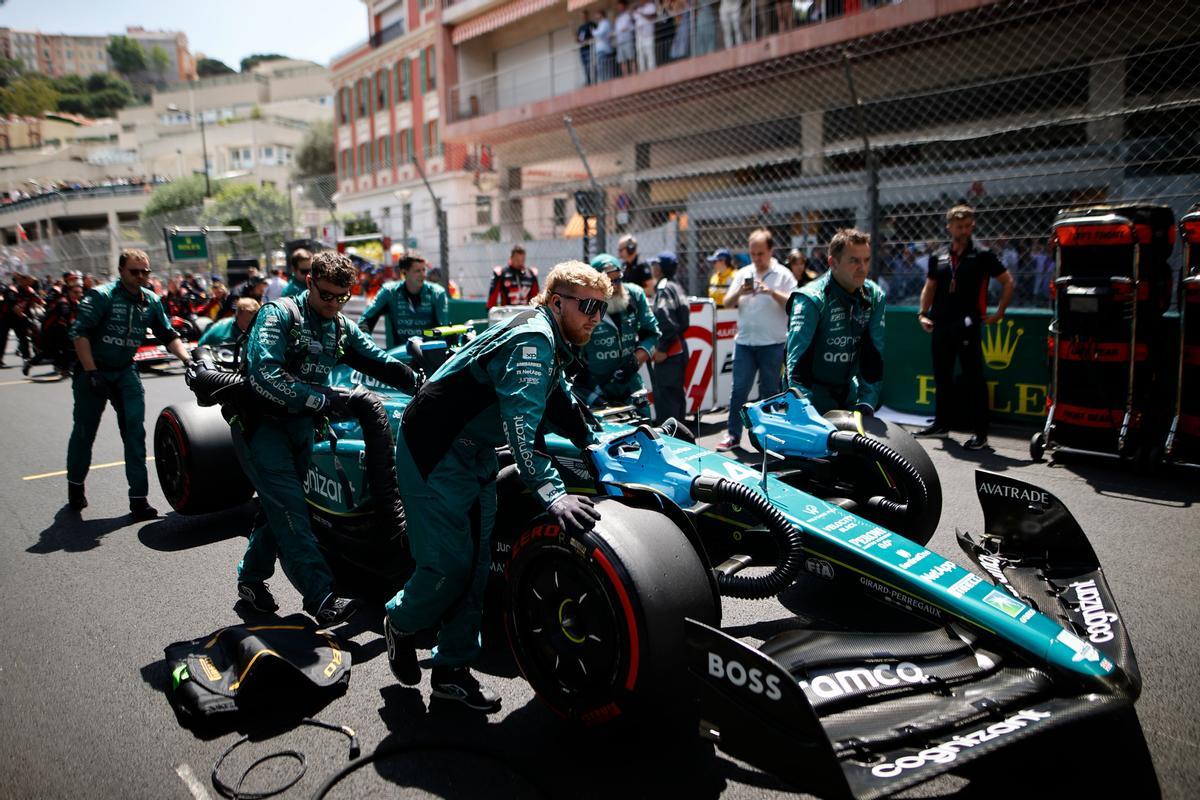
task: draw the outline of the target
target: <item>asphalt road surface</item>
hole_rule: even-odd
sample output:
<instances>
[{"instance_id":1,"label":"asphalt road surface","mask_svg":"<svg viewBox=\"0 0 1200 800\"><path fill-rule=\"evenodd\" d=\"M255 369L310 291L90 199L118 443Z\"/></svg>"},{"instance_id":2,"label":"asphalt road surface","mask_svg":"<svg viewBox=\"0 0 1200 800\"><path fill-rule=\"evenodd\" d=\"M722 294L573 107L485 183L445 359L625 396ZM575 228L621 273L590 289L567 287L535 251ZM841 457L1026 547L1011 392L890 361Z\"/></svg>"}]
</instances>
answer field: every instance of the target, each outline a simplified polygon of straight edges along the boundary
<instances>
[{"instance_id":1,"label":"asphalt road surface","mask_svg":"<svg viewBox=\"0 0 1200 800\"><path fill-rule=\"evenodd\" d=\"M71 426L71 388L37 370L28 382L13 368L0 371L0 516L0 797L115 797L160 798L216 797L208 772L237 733L201 739L179 725L163 693L169 681L161 648L240 621L234 593L235 568L251 521L249 506L200 518L165 517L138 525L129 522L123 469L122 450L111 412L103 420L87 485L90 505L79 518L65 509L64 453ZM942 522L930 546L966 565L953 537L956 527L979 531L983 519L972 490L975 467L1014 474L1064 499L1092 540L1130 630L1145 684L1135 713L1085 723L1040 737L909 792L904 796L1107 796L1192 798L1200 796L1199 605L1195 578L1200 559L1200 474L1184 472L1144 479L1113 463L1088 459L1029 465L1024 430L993 436L994 452L968 453L959 445L964 435L928 443L946 493ZM503 696L503 711L487 718L429 702L429 687L403 688L389 674L381 634L381 612L371 608L337 630L353 655L353 674L348 692L316 713L320 719L354 727L366 754L383 745L410 745L403 753L366 766L337 786L330 797L605 797L771 798L796 795L783 782L722 754L689 730L669 722L581 733L558 721L518 676L501 638L491 637L478 673ZM308 797L347 762L346 738L317 728L297 728L236 750L221 775L230 782L256 758L282 748L306 753L307 773L284 797ZM813 624L815 617L849 615L868 625L886 613L882 608L829 609L799 617L787 593L781 602L725 602L724 625L754 643L782 629ZM188 395L181 377L176 374L145 378L149 429L159 409ZM246 790L262 789L292 775L293 763L273 760L252 774ZM272 583L284 615L299 612L300 600L280 573ZM151 465L151 503L169 512ZM721 430L715 418L703 430L705 444L713 445Z\"/></svg>"}]
</instances>

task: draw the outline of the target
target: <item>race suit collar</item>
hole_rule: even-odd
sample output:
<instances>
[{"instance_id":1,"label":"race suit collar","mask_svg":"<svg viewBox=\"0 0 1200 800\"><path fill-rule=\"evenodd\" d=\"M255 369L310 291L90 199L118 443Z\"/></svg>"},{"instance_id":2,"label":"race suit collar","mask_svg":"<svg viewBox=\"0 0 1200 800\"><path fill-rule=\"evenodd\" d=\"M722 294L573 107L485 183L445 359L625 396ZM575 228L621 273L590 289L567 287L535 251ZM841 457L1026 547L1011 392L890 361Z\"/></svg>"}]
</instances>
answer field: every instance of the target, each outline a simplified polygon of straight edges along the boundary
<instances>
[{"instance_id":1,"label":"race suit collar","mask_svg":"<svg viewBox=\"0 0 1200 800\"><path fill-rule=\"evenodd\" d=\"M115 281L115 287L114 291L119 290L135 303L140 305L146 303L147 299L144 290L140 286L136 294L135 294L126 289L122 281L119 279Z\"/></svg>"},{"instance_id":2,"label":"race suit collar","mask_svg":"<svg viewBox=\"0 0 1200 800\"><path fill-rule=\"evenodd\" d=\"M831 269L825 273L822 277L827 283L825 291L842 302L856 303L862 305L869 305L870 301L865 291L865 284L853 293L849 292L842 287L833 276Z\"/></svg>"}]
</instances>

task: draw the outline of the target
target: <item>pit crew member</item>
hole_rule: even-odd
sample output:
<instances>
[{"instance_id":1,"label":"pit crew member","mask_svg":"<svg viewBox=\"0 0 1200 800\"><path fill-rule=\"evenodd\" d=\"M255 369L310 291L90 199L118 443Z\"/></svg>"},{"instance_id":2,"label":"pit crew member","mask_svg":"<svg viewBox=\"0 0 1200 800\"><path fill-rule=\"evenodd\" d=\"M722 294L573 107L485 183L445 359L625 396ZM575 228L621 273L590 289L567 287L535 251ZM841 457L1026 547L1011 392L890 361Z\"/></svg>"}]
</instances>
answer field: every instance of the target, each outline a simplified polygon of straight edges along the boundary
<instances>
[{"instance_id":1,"label":"pit crew member","mask_svg":"<svg viewBox=\"0 0 1200 800\"><path fill-rule=\"evenodd\" d=\"M882 388L884 339L885 296L879 285L869 278L871 248L870 235L852 228L836 232L829 245L829 270L793 293L789 299L790 313L786 354L786 373L789 387L796 387L821 414L834 409L853 409L870 416L878 405Z\"/></svg>"},{"instance_id":2,"label":"pit crew member","mask_svg":"<svg viewBox=\"0 0 1200 800\"><path fill-rule=\"evenodd\" d=\"M389 349L403 344L412 336L418 336L425 330L450 323L448 295L444 287L426 279L427 262L420 254L410 251L400 263L405 275L404 280L385 283L361 317L359 323L359 328L370 335L381 316L386 318L386 345Z\"/></svg>"},{"instance_id":3,"label":"pit crew member","mask_svg":"<svg viewBox=\"0 0 1200 800\"><path fill-rule=\"evenodd\" d=\"M496 511L497 445L509 444L521 479L563 530L589 530L599 517L589 498L567 494L562 478L549 460L535 450L535 440L544 422L582 447L595 439L571 395L563 375L573 356L573 347L585 345L600 321L612 289L608 279L584 263L568 262L555 266L533 308L492 326L444 363L420 389L404 413L397 442L397 469L416 569L402 591L387 603L384 625L391 670L402 683L416 686L421 676L413 641L416 632L438 625L437 646L433 649L432 694L490 713L500 709L499 697L479 684L468 668L479 654L481 610L490 563L490 539Z\"/></svg>"},{"instance_id":4,"label":"pit crew member","mask_svg":"<svg viewBox=\"0 0 1200 800\"><path fill-rule=\"evenodd\" d=\"M119 280L90 289L79 305L77 315L68 332L80 365L73 378L73 425L67 452L68 505L79 512L88 505L83 485L90 467L93 445L104 408L112 402L123 443L131 515L137 520L155 518L158 511L149 505L144 422L145 412L144 391L133 357L143 341L148 326L169 351L187 365L191 362L187 349L167 318L160 298L148 288L151 269L146 252L132 249L121 252L118 262Z\"/></svg>"}]
</instances>

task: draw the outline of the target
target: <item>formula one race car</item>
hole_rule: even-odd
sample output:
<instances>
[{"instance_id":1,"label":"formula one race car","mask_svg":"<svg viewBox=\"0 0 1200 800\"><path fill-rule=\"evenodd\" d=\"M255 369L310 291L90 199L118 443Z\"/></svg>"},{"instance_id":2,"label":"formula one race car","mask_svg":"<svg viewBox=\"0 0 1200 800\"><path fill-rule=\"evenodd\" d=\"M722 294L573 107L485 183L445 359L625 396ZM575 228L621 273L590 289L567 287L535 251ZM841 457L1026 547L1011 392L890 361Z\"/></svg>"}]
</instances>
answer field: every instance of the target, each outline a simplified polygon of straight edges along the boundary
<instances>
[{"instance_id":1,"label":"formula one race car","mask_svg":"<svg viewBox=\"0 0 1200 800\"><path fill-rule=\"evenodd\" d=\"M905 473L914 497L876 496L859 501L801 490L776 473L754 468L645 425L598 422L600 443L583 451L551 434L544 444L572 491L593 494L602 517L592 532L568 534L541 512L509 466L499 476L498 519L492 541L496 589L486 613L502 615L515 661L538 695L565 718L601 725L663 706L697 705L702 729L721 749L823 796L877 797L890 794L1065 722L1133 703L1141 683L1130 642L1095 554L1071 514L1053 495L1019 480L979 471L975 485L986 518L983 537L959 533L959 543L995 584L865 516L867 511L904 523L922 501L923 475L885 443L821 418L794 392L746 406L746 425L767 458L827 462L814 486L837 487L853 477L836 469L844 454ZM356 421L334 424L337 439L317 444L306 484L316 536L340 582L380 596L392 592L411 570L390 453L394 429L408 398L393 393L383 398L357 390ZM913 616L913 630L887 633L792 629L753 646L721 630L722 597L764 599L789 589L803 573L817 583L892 605ZM155 434L156 466L171 505L185 513L231 505L250 496L246 487L229 491L238 474L226 441L206 422L216 409L174 405L163 411ZM191 387L206 402L238 378L214 371L197 376Z\"/></svg>"}]
</instances>

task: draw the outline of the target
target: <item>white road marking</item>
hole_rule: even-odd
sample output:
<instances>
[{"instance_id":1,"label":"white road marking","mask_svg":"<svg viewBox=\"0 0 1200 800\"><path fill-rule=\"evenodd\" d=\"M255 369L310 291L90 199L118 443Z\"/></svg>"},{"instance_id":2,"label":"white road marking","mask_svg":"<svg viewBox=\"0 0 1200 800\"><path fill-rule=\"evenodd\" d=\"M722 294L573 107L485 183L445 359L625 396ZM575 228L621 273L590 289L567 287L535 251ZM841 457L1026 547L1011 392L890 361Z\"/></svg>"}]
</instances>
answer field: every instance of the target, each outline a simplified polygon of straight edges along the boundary
<instances>
[{"instance_id":1,"label":"white road marking","mask_svg":"<svg viewBox=\"0 0 1200 800\"><path fill-rule=\"evenodd\" d=\"M196 777L188 764L183 763L176 766L175 770L192 795L197 800L211 800L211 797L206 790L204 786Z\"/></svg>"}]
</instances>

